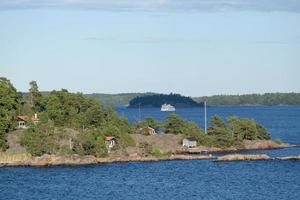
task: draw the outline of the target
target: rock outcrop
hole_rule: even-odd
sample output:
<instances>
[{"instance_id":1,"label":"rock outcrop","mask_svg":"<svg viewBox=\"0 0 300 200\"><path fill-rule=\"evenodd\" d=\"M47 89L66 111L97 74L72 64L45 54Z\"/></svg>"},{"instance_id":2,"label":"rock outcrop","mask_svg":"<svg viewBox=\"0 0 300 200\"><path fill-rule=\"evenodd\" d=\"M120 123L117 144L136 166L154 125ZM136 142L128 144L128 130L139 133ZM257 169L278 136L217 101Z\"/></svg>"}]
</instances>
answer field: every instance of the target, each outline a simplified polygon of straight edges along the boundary
<instances>
[{"instance_id":1,"label":"rock outcrop","mask_svg":"<svg viewBox=\"0 0 300 200\"><path fill-rule=\"evenodd\" d=\"M216 161L242 161L259 160L268 160L272 158L270 157L269 156L265 154L251 155L235 154L231 154L233 155L227 155L218 157Z\"/></svg>"},{"instance_id":2,"label":"rock outcrop","mask_svg":"<svg viewBox=\"0 0 300 200\"><path fill-rule=\"evenodd\" d=\"M282 157L278 157L275 159L282 160L300 160L300 155L298 156L292 156Z\"/></svg>"},{"instance_id":3,"label":"rock outcrop","mask_svg":"<svg viewBox=\"0 0 300 200\"><path fill-rule=\"evenodd\" d=\"M114 157L97 158L93 156L84 156L74 155L68 156L50 155L46 154L39 157L33 157L29 156L21 159L0 159L0 166L28 166L41 167L46 166L69 165L78 165L99 164L103 163L126 162L143 162L152 161L175 160L184 160L205 159L210 159L217 158L210 155L173 155L165 157L152 157L154 156L146 157L137 156L131 157Z\"/></svg>"}]
</instances>

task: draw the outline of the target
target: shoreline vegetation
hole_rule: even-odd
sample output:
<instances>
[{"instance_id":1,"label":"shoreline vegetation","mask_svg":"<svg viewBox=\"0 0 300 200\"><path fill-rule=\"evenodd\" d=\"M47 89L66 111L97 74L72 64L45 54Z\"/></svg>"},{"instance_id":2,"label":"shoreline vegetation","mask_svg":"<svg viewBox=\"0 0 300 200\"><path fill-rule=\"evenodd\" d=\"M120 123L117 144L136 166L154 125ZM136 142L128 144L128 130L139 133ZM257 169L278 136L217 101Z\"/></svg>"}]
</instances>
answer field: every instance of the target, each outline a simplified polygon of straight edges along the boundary
<instances>
[{"instance_id":1,"label":"shoreline vegetation","mask_svg":"<svg viewBox=\"0 0 300 200\"><path fill-rule=\"evenodd\" d=\"M75 165L120 162L174 160L209 159L217 158L209 154L219 152L238 152L242 150L259 149L272 149L294 147L278 140L272 141L271 135L264 126L250 119L242 119L231 115L225 120L218 116L212 116L211 125L206 133L193 122L186 120L175 114L171 114L163 121L157 121L150 116L134 124L129 124L127 118L116 114L113 107L103 105L93 98L89 98L80 93L71 93L64 89L57 91L53 91L45 95L39 91L36 81L31 81L29 92L25 99L14 87L7 78L0 78L0 166L37 166L60 165ZM189 98L182 98L190 102Z\"/></svg>"}]
</instances>

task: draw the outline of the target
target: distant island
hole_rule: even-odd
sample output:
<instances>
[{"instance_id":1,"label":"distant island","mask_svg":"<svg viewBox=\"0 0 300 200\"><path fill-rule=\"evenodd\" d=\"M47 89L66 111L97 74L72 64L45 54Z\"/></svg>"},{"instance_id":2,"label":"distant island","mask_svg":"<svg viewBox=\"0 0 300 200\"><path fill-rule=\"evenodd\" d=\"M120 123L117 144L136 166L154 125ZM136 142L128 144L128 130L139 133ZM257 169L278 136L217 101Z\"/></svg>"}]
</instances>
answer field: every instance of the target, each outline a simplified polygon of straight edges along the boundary
<instances>
[{"instance_id":1,"label":"distant island","mask_svg":"<svg viewBox=\"0 0 300 200\"><path fill-rule=\"evenodd\" d=\"M271 106L296 105L300 105L300 93L267 93L263 94L256 94L234 95L217 95L202 97L195 97L194 100L198 102L200 102L207 101L208 105L215 106L250 106L254 105Z\"/></svg>"},{"instance_id":2,"label":"distant island","mask_svg":"<svg viewBox=\"0 0 300 200\"><path fill-rule=\"evenodd\" d=\"M300 105L300 93L266 93L264 94L255 94L233 95L219 95L196 97L192 97L193 100L199 103L206 101L209 106L259 106L257 105L266 106L271 106L294 105ZM145 93L131 93L109 94L96 93L90 94L85 94L85 96L92 97L98 100L104 105L108 105L123 106L128 105L131 100L137 97L152 95L159 95L156 93L149 92Z\"/></svg>"},{"instance_id":3,"label":"distant island","mask_svg":"<svg viewBox=\"0 0 300 200\"><path fill-rule=\"evenodd\" d=\"M170 104L176 107L177 108L198 107L204 106L203 105L203 103L199 103L195 101L190 97L183 96L179 94L172 94L172 93L168 95L164 94L157 94L142 96L138 96L132 99L129 103L128 109L129 108L148 107L161 107L161 105L166 104Z\"/></svg>"}]
</instances>

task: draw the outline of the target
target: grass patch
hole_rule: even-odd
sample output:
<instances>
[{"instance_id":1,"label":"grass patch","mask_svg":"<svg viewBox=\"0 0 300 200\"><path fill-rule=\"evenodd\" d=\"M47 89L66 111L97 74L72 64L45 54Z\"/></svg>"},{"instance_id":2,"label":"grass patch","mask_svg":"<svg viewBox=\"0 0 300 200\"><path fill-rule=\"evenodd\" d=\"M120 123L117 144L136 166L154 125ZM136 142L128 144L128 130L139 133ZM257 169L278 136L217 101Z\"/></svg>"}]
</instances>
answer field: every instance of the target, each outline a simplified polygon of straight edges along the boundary
<instances>
[{"instance_id":1,"label":"grass patch","mask_svg":"<svg viewBox=\"0 0 300 200\"><path fill-rule=\"evenodd\" d=\"M0 152L0 162L3 163L17 162L21 162L28 161L28 160L32 159L32 158L31 154L27 153L14 153Z\"/></svg>"},{"instance_id":2,"label":"grass patch","mask_svg":"<svg viewBox=\"0 0 300 200\"><path fill-rule=\"evenodd\" d=\"M276 144L280 144L278 145L282 144L282 141L279 139L277 139L274 141Z\"/></svg>"},{"instance_id":3,"label":"grass patch","mask_svg":"<svg viewBox=\"0 0 300 200\"><path fill-rule=\"evenodd\" d=\"M164 157L168 157L172 154L164 152L163 152L158 149L156 149L150 153L151 155L158 158Z\"/></svg>"}]
</instances>

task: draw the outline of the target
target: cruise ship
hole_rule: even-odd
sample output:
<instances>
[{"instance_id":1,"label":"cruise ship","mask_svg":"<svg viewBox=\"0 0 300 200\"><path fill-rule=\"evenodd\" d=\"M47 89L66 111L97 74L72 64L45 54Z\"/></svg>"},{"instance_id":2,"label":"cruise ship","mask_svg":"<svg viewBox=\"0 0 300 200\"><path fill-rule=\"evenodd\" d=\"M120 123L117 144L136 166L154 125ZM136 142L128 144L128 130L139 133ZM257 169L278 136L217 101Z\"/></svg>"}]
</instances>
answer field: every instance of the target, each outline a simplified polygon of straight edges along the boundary
<instances>
[{"instance_id":1,"label":"cruise ship","mask_svg":"<svg viewBox=\"0 0 300 200\"><path fill-rule=\"evenodd\" d=\"M163 104L161 107L161 111L166 112L171 112L176 110L175 107L169 104Z\"/></svg>"}]
</instances>

